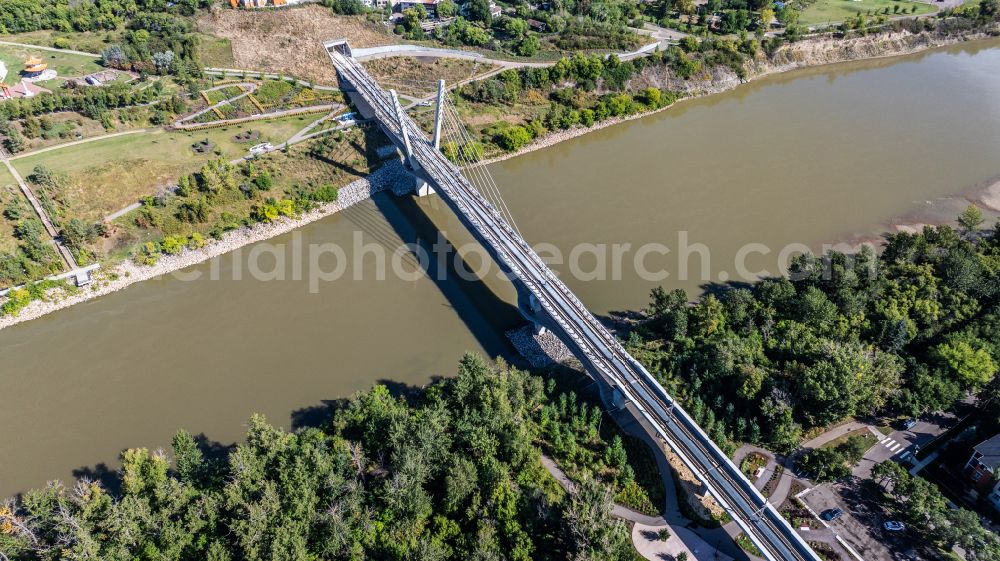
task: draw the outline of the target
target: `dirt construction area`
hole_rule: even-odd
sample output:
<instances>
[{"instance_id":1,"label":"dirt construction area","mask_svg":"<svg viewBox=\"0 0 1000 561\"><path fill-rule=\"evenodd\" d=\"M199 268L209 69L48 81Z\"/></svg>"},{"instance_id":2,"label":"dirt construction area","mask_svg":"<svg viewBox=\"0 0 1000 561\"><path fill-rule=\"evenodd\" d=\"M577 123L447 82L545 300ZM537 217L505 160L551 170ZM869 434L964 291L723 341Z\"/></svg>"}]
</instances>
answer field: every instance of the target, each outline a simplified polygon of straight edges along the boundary
<instances>
[{"instance_id":1,"label":"dirt construction area","mask_svg":"<svg viewBox=\"0 0 1000 561\"><path fill-rule=\"evenodd\" d=\"M336 74L321 44L326 40L346 38L352 46L363 47L379 46L394 43L393 37L379 25L355 16L335 16L330 9L314 5L293 8L270 10L251 10L217 9L199 19L198 27L201 32L230 40L237 68L282 73L329 85L336 85Z\"/></svg>"}]
</instances>

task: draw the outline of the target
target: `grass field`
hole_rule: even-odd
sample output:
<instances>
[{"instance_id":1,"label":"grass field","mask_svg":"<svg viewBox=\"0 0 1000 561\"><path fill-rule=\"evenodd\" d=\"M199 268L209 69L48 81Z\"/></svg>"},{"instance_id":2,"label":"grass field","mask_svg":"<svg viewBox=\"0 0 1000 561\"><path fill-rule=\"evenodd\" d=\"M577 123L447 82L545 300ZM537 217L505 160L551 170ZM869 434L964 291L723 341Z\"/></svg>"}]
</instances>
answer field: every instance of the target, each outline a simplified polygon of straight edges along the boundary
<instances>
[{"instance_id":1,"label":"grass field","mask_svg":"<svg viewBox=\"0 0 1000 561\"><path fill-rule=\"evenodd\" d=\"M233 54L231 41L227 39L205 34L198 34L199 43L197 49L198 55L202 65L206 67L225 68L234 68L236 64Z\"/></svg>"},{"instance_id":2,"label":"grass field","mask_svg":"<svg viewBox=\"0 0 1000 561\"><path fill-rule=\"evenodd\" d=\"M91 221L97 220L169 185L182 174L195 171L206 161L221 157L229 160L245 155L250 145L234 141L231 137L248 129L261 132L259 142L280 143L310 123L316 117L304 115L194 132L168 132L161 130L94 141L13 160L19 172L27 176L39 163L68 176L66 199L70 215ZM205 155L193 151L190 145L207 138L215 149Z\"/></svg>"},{"instance_id":3,"label":"grass field","mask_svg":"<svg viewBox=\"0 0 1000 561\"><path fill-rule=\"evenodd\" d=\"M861 437L867 441L871 440L871 444L875 444L875 436L866 428L860 428L845 434L835 439L828 442L821 447L824 448L835 448L845 442L852 437Z\"/></svg>"},{"instance_id":4,"label":"grass field","mask_svg":"<svg viewBox=\"0 0 1000 561\"><path fill-rule=\"evenodd\" d=\"M848 19L856 17L858 13L879 15L888 7L890 16L894 14L894 7L899 6L899 14L909 14L912 8L916 5L916 15L934 12L936 8L930 4L919 2L884 0L818 0L801 12L799 22L809 26L830 23L838 23Z\"/></svg>"},{"instance_id":5,"label":"grass field","mask_svg":"<svg viewBox=\"0 0 1000 561\"><path fill-rule=\"evenodd\" d=\"M59 77L82 76L102 69L96 59L86 56L67 53L49 51L27 47L19 47L7 45L0 45L0 58L6 65L8 73L3 83L14 84L20 80L19 73L23 67L26 59L30 56L38 56L52 69L56 70ZM41 86L46 87L49 83L57 80L51 80L47 82L38 82Z\"/></svg>"},{"instance_id":6,"label":"grass field","mask_svg":"<svg viewBox=\"0 0 1000 561\"><path fill-rule=\"evenodd\" d=\"M6 35L2 39L6 41L49 47L54 47L55 38L63 38L70 42L70 49L84 52L99 53L111 43L118 42L121 31L107 31L98 33L92 32L66 32L46 30L37 31Z\"/></svg>"}]
</instances>

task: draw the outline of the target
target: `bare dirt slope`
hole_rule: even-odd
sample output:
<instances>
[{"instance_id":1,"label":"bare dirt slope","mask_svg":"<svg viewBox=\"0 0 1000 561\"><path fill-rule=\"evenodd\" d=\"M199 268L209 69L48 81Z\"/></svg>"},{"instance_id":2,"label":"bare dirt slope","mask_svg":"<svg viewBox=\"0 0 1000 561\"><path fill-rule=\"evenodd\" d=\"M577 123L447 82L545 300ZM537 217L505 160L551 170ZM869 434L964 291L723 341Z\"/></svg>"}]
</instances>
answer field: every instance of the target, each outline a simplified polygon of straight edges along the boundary
<instances>
[{"instance_id":1,"label":"bare dirt slope","mask_svg":"<svg viewBox=\"0 0 1000 561\"><path fill-rule=\"evenodd\" d=\"M355 16L336 16L328 9L314 4L298 8L274 10L235 10L226 8L214 10L199 20L199 31L231 40L236 67L246 69L279 72L326 84L336 84L335 72L322 46L323 41L347 37L352 46L365 47L393 44L393 38L378 25Z\"/></svg>"},{"instance_id":2,"label":"bare dirt slope","mask_svg":"<svg viewBox=\"0 0 1000 561\"><path fill-rule=\"evenodd\" d=\"M492 71L497 67L493 64L463 59L398 56L365 61L363 65L384 87L392 87L404 95L425 96L434 94L437 80L442 79L451 85L465 81L477 75Z\"/></svg>"}]
</instances>

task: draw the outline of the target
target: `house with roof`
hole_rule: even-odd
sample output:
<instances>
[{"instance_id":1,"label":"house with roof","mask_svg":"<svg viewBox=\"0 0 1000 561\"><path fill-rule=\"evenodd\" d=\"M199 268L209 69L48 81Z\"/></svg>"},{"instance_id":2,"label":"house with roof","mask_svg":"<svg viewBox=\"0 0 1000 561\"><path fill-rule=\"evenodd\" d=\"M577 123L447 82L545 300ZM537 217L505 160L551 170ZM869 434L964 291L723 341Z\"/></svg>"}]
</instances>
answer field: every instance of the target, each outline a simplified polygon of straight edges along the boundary
<instances>
[{"instance_id":1,"label":"house with roof","mask_svg":"<svg viewBox=\"0 0 1000 561\"><path fill-rule=\"evenodd\" d=\"M980 496L985 493L988 500L996 510L1000 512L1000 482L997 478L997 468L1000 464L1000 433L976 445L970 458L966 463L963 469L963 474L971 484L975 495Z\"/></svg>"},{"instance_id":2,"label":"house with roof","mask_svg":"<svg viewBox=\"0 0 1000 561\"><path fill-rule=\"evenodd\" d=\"M535 31L540 33L545 32L546 28L547 27L545 23L538 20L532 19L526 19L527 23L531 29Z\"/></svg>"},{"instance_id":3,"label":"house with roof","mask_svg":"<svg viewBox=\"0 0 1000 561\"><path fill-rule=\"evenodd\" d=\"M423 6L429 17L436 17L437 13L437 6L440 4L441 0L400 0L396 5L399 11L401 12L407 9L416 7L417 5Z\"/></svg>"},{"instance_id":4,"label":"house with roof","mask_svg":"<svg viewBox=\"0 0 1000 561\"><path fill-rule=\"evenodd\" d=\"M28 98L45 93L51 93L50 90L40 87L27 80L22 79L20 83L11 86L0 84L0 100L5 100L19 98Z\"/></svg>"}]
</instances>

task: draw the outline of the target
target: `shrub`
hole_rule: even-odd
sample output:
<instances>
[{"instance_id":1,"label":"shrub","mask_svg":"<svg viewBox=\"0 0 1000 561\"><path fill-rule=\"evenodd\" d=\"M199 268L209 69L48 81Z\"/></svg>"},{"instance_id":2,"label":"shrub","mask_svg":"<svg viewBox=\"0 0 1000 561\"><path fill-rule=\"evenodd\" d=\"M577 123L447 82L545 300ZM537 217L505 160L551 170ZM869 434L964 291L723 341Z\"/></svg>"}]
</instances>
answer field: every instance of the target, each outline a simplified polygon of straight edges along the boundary
<instances>
[{"instance_id":1,"label":"shrub","mask_svg":"<svg viewBox=\"0 0 1000 561\"><path fill-rule=\"evenodd\" d=\"M204 238L200 233L194 232L196 233L192 233L188 242L188 247L191 249L198 249L203 247L207 244Z\"/></svg>"},{"instance_id":2,"label":"shrub","mask_svg":"<svg viewBox=\"0 0 1000 561\"><path fill-rule=\"evenodd\" d=\"M0 307L0 311L4 315L11 316L15 316L25 307L31 302L31 296L28 290L24 288L12 290L8 293L8 300Z\"/></svg>"},{"instance_id":3,"label":"shrub","mask_svg":"<svg viewBox=\"0 0 1000 561\"><path fill-rule=\"evenodd\" d=\"M165 237L161 246L163 252L169 255L177 255L183 250L186 245L188 240L185 236L175 235Z\"/></svg>"},{"instance_id":4,"label":"shrub","mask_svg":"<svg viewBox=\"0 0 1000 561\"><path fill-rule=\"evenodd\" d=\"M69 40L63 37L59 37L54 39L53 43L53 47L60 49L67 49L71 47Z\"/></svg>"},{"instance_id":5,"label":"shrub","mask_svg":"<svg viewBox=\"0 0 1000 561\"><path fill-rule=\"evenodd\" d=\"M328 203L336 201L338 197L338 189L331 184L327 183L322 185L315 190L313 195L313 199L318 202L324 203Z\"/></svg>"},{"instance_id":6,"label":"shrub","mask_svg":"<svg viewBox=\"0 0 1000 561\"><path fill-rule=\"evenodd\" d=\"M134 257L134 260L138 263L144 265L154 265L158 262L160 253L158 245L154 242L149 241L141 245Z\"/></svg>"},{"instance_id":7,"label":"shrub","mask_svg":"<svg viewBox=\"0 0 1000 561\"><path fill-rule=\"evenodd\" d=\"M532 134L524 127L519 125L515 125L501 131L496 137L496 141L499 146L504 149L512 152L518 150L532 140Z\"/></svg>"}]
</instances>

